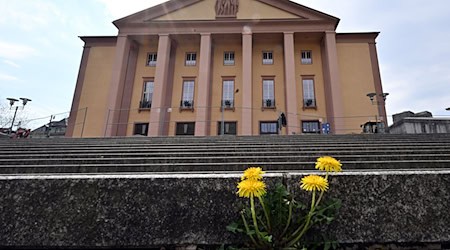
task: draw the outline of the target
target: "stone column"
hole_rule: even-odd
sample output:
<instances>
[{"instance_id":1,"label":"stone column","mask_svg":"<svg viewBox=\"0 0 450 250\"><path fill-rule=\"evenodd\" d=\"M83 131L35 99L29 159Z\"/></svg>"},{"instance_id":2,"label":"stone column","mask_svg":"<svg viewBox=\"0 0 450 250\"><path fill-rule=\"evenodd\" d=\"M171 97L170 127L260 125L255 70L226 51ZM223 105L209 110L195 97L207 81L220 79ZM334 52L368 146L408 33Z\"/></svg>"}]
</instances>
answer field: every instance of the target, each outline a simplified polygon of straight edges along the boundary
<instances>
[{"instance_id":1,"label":"stone column","mask_svg":"<svg viewBox=\"0 0 450 250\"><path fill-rule=\"evenodd\" d=\"M113 67L112 71L112 75L108 98L107 113L105 117L105 136L117 136L119 119L123 93L122 92L125 82L131 46L131 42L128 36L120 35L117 38L116 49Z\"/></svg>"},{"instance_id":2,"label":"stone column","mask_svg":"<svg viewBox=\"0 0 450 250\"><path fill-rule=\"evenodd\" d=\"M372 69L373 77L374 79L375 89L377 96L376 95L376 100L378 108L378 116L383 122L385 126L385 128L388 128L387 119L387 117L384 98L382 97L383 93L381 78L377 53L376 44L374 40L373 42L369 42L369 47Z\"/></svg>"},{"instance_id":3,"label":"stone column","mask_svg":"<svg viewBox=\"0 0 450 250\"><path fill-rule=\"evenodd\" d=\"M201 34L200 54L199 65L199 69L198 86L195 91L197 96L195 104L196 113L195 136L208 136L210 129L211 99L211 47L212 49L211 40L211 33Z\"/></svg>"},{"instance_id":4,"label":"stone column","mask_svg":"<svg viewBox=\"0 0 450 250\"><path fill-rule=\"evenodd\" d=\"M156 68L154 82L154 91L152 101L152 106L150 114L149 132L148 135L151 136L162 136L162 132L164 131L164 126L168 126L165 124L165 120L167 109L164 98L166 98L173 93L168 93L170 89L168 81L169 77L169 68L171 48L171 39L168 34L159 34L158 55Z\"/></svg>"},{"instance_id":5,"label":"stone column","mask_svg":"<svg viewBox=\"0 0 450 250\"><path fill-rule=\"evenodd\" d=\"M243 76L242 91L240 95L242 99L242 106L241 110L242 117L240 127L240 135L248 136L252 135L252 33L242 33L242 49L243 59L242 74Z\"/></svg>"},{"instance_id":6,"label":"stone column","mask_svg":"<svg viewBox=\"0 0 450 250\"><path fill-rule=\"evenodd\" d=\"M286 109L285 114L287 119L287 123L286 134L299 133L299 122L297 112L298 104L297 97L298 95L296 86L295 69L295 60L294 37L294 32L284 32L284 50L285 82L285 91Z\"/></svg>"},{"instance_id":7,"label":"stone column","mask_svg":"<svg viewBox=\"0 0 450 250\"><path fill-rule=\"evenodd\" d=\"M345 121L343 118L343 106L341 90L339 69L338 60L336 40L336 33L333 31L326 31L324 35L322 46L322 57L324 73L325 89L326 102L327 120L331 126L331 132L335 134L345 133Z\"/></svg>"}]
</instances>

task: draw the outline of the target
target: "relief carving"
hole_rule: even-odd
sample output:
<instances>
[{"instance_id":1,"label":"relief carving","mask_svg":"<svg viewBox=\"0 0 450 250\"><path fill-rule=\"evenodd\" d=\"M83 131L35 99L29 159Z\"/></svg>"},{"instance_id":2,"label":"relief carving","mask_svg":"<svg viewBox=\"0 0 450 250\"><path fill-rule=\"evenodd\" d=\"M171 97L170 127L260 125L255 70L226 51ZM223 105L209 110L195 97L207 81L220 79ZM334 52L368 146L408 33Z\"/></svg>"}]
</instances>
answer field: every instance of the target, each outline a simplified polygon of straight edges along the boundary
<instances>
[{"instance_id":1,"label":"relief carving","mask_svg":"<svg viewBox=\"0 0 450 250\"><path fill-rule=\"evenodd\" d=\"M215 8L216 12L216 16L236 16L237 12L238 12L239 2L238 0L217 0L216 3Z\"/></svg>"}]
</instances>

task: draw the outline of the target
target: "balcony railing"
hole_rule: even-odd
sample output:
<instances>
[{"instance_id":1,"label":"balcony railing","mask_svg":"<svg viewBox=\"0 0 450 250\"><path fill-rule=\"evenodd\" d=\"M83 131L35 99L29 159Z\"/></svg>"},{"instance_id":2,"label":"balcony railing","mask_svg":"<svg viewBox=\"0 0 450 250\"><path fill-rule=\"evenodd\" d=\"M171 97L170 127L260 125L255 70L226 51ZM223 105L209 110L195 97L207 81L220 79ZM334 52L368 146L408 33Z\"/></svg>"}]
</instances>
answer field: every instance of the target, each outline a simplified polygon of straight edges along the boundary
<instances>
[{"instance_id":1,"label":"balcony railing","mask_svg":"<svg viewBox=\"0 0 450 250\"><path fill-rule=\"evenodd\" d=\"M234 100L222 100L222 105L225 109L229 109L234 108Z\"/></svg>"},{"instance_id":2,"label":"balcony railing","mask_svg":"<svg viewBox=\"0 0 450 250\"><path fill-rule=\"evenodd\" d=\"M148 61L147 65L152 67L156 66L156 61Z\"/></svg>"},{"instance_id":3,"label":"balcony railing","mask_svg":"<svg viewBox=\"0 0 450 250\"><path fill-rule=\"evenodd\" d=\"M183 109L193 109L194 107L194 101L192 100L181 100L180 103L180 108Z\"/></svg>"},{"instance_id":4,"label":"balcony railing","mask_svg":"<svg viewBox=\"0 0 450 250\"><path fill-rule=\"evenodd\" d=\"M314 99L304 99L304 102L303 103L305 108L315 108L316 106L316 100Z\"/></svg>"},{"instance_id":5,"label":"balcony railing","mask_svg":"<svg viewBox=\"0 0 450 250\"><path fill-rule=\"evenodd\" d=\"M262 103L262 107L265 108L275 108L275 99L263 99Z\"/></svg>"},{"instance_id":6,"label":"balcony railing","mask_svg":"<svg viewBox=\"0 0 450 250\"><path fill-rule=\"evenodd\" d=\"M149 109L151 108L151 104L152 104L151 100L149 101L140 101L139 108L142 109Z\"/></svg>"},{"instance_id":7,"label":"balcony railing","mask_svg":"<svg viewBox=\"0 0 450 250\"><path fill-rule=\"evenodd\" d=\"M185 63L186 66L195 66L196 64L196 60L186 60Z\"/></svg>"},{"instance_id":8,"label":"balcony railing","mask_svg":"<svg viewBox=\"0 0 450 250\"><path fill-rule=\"evenodd\" d=\"M273 64L273 59L263 59L263 64L265 65L269 65Z\"/></svg>"}]
</instances>

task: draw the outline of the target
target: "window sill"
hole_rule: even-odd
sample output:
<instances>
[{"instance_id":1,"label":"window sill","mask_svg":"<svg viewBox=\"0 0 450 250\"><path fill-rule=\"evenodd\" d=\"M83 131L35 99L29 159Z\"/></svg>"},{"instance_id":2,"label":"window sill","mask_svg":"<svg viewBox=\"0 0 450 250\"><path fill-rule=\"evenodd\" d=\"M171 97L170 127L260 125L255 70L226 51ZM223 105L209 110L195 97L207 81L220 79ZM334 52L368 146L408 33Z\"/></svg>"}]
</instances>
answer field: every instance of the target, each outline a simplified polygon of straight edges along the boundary
<instances>
[{"instance_id":1,"label":"window sill","mask_svg":"<svg viewBox=\"0 0 450 250\"><path fill-rule=\"evenodd\" d=\"M140 108L139 107L138 112L149 111L152 109L150 108Z\"/></svg>"},{"instance_id":2,"label":"window sill","mask_svg":"<svg viewBox=\"0 0 450 250\"><path fill-rule=\"evenodd\" d=\"M194 112L194 108L192 107L180 107L179 110L181 112L189 111Z\"/></svg>"},{"instance_id":3,"label":"window sill","mask_svg":"<svg viewBox=\"0 0 450 250\"><path fill-rule=\"evenodd\" d=\"M261 109L262 111L267 110L271 110L276 111L276 106L272 106L274 107L261 107Z\"/></svg>"},{"instance_id":4,"label":"window sill","mask_svg":"<svg viewBox=\"0 0 450 250\"><path fill-rule=\"evenodd\" d=\"M306 107L308 106L303 106L303 110L317 110L317 106L310 106Z\"/></svg>"},{"instance_id":5,"label":"window sill","mask_svg":"<svg viewBox=\"0 0 450 250\"><path fill-rule=\"evenodd\" d=\"M226 111L233 111L234 112L235 111L235 107L224 107L223 110ZM222 109L221 107L221 111L222 113Z\"/></svg>"}]
</instances>

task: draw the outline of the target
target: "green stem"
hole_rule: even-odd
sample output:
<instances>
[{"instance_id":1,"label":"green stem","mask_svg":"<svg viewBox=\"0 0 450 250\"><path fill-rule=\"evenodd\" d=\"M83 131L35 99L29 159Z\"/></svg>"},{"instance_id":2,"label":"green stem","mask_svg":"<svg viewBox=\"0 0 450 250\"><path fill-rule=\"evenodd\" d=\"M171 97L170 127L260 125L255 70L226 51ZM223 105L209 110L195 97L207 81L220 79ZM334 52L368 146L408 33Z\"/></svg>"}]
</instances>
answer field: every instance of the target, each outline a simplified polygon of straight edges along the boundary
<instances>
[{"instance_id":1,"label":"green stem","mask_svg":"<svg viewBox=\"0 0 450 250\"><path fill-rule=\"evenodd\" d=\"M258 226L255 210L254 199L253 195L251 195L250 199L251 207L251 211L253 222L255 229L256 234L259 240L260 239L262 238L260 234L260 232Z\"/></svg>"},{"instance_id":2,"label":"green stem","mask_svg":"<svg viewBox=\"0 0 450 250\"><path fill-rule=\"evenodd\" d=\"M255 239L253 237L250 233L250 230L247 222L243 213L241 213L241 217L243 221L247 234L248 235L255 246L259 246Z\"/></svg>"},{"instance_id":3,"label":"green stem","mask_svg":"<svg viewBox=\"0 0 450 250\"><path fill-rule=\"evenodd\" d=\"M269 233L271 233L271 225L269 216L267 208L265 205L264 201L260 195L259 197L258 197L261 204L263 208L264 213L266 218L268 228L267 226L267 228Z\"/></svg>"},{"instance_id":4,"label":"green stem","mask_svg":"<svg viewBox=\"0 0 450 250\"><path fill-rule=\"evenodd\" d=\"M317 207L321 200L324 194L324 190L322 190L318 199L315 205ZM327 180L328 180L328 176L329 174L327 171L325 178Z\"/></svg>"},{"instance_id":5,"label":"green stem","mask_svg":"<svg viewBox=\"0 0 450 250\"><path fill-rule=\"evenodd\" d=\"M287 244L287 247L291 247L292 246L300 240L309 227L310 221L315 208L315 191L314 189L312 196L311 208L307 216L306 222L300 234Z\"/></svg>"},{"instance_id":6,"label":"green stem","mask_svg":"<svg viewBox=\"0 0 450 250\"><path fill-rule=\"evenodd\" d=\"M280 237L283 237L286 233L290 225L291 220L292 218L292 216L293 202L294 204L293 200L291 200L289 206L289 210L288 217L285 228L284 229Z\"/></svg>"}]
</instances>

